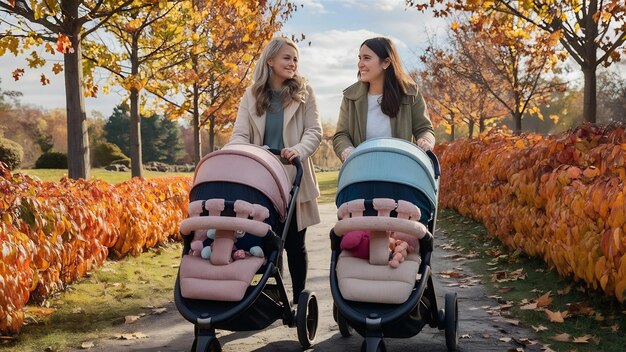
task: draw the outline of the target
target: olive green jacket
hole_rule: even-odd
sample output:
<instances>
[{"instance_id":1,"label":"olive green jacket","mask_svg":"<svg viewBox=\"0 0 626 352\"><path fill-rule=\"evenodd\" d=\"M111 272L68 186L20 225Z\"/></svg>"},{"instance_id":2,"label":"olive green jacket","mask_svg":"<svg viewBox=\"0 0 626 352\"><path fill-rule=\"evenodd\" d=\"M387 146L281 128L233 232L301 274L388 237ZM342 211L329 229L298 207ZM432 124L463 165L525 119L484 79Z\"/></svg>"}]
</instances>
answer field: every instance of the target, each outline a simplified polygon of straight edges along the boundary
<instances>
[{"instance_id":1,"label":"olive green jacket","mask_svg":"<svg viewBox=\"0 0 626 352\"><path fill-rule=\"evenodd\" d=\"M342 103L335 133L333 137L333 146L336 155L341 158L341 154L346 148L355 147L366 140L368 101L368 83L358 82L344 90ZM392 137L414 142L419 138L425 138L434 144L435 140L434 131L423 97L416 86L411 86L407 95L403 97L398 116L390 119L391 125Z\"/></svg>"}]
</instances>

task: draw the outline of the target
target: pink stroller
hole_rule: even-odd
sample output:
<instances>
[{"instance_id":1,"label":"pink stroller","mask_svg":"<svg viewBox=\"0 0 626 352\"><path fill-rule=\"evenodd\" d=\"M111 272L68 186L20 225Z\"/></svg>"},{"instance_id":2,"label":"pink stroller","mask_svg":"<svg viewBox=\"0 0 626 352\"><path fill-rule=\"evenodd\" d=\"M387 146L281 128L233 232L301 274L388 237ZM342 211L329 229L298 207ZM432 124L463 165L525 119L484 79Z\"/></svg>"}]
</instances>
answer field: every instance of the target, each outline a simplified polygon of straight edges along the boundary
<instances>
[{"instance_id":1,"label":"pink stroller","mask_svg":"<svg viewBox=\"0 0 626 352\"><path fill-rule=\"evenodd\" d=\"M291 305L277 263L282 254L283 246L294 210L302 173L300 160L295 160L295 179L291 188L286 168L276 155L279 151L269 151L259 146L242 144L229 146L205 156L197 165L190 194L189 217L181 223L180 228L183 238L183 252L175 287L175 301L177 308L183 317L194 324L194 339L191 352L221 351L221 346L216 336L216 329L235 331L250 331L263 329L279 319L289 327L297 326L298 338L302 347L309 348L315 339L318 322L318 308L315 293L305 290L299 297L297 310ZM233 247L246 250L256 247L262 248L263 257L249 256L244 259L232 260ZM195 255L191 243L200 240L213 249L208 259ZM214 232L214 239L202 238L209 230Z\"/></svg>"}]
</instances>

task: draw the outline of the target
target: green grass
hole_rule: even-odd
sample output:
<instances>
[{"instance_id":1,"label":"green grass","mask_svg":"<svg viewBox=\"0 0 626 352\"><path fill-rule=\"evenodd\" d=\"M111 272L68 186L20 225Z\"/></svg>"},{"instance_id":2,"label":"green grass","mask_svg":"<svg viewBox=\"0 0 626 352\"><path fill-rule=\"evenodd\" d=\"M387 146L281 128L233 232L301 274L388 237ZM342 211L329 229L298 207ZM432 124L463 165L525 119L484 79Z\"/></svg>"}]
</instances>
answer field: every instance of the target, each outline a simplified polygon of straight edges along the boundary
<instances>
[{"instance_id":1,"label":"green grass","mask_svg":"<svg viewBox=\"0 0 626 352\"><path fill-rule=\"evenodd\" d=\"M28 306L26 310L26 324L16 340L0 340L0 350L9 352L43 351L50 347L52 351L60 351L69 347L78 348L83 342L114 337L114 326L125 323L125 316L136 316L155 313L152 309L161 307L171 299L182 248L180 243L173 243L150 250L137 257L128 257L118 261L108 260L102 267L92 271L88 276L47 300L44 307Z\"/></svg>"},{"instance_id":2,"label":"green grass","mask_svg":"<svg viewBox=\"0 0 626 352\"><path fill-rule=\"evenodd\" d=\"M481 224L469 219L459 216L456 212L448 210L439 210L437 228L446 232L453 242L453 247L463 253L476 255L475 260L466 261L478 274L482 274L482 281L493 294L500 297L499 302L512 302L511 312L527 327L543 326L549 329L537 333L544 344L549 344L554 351L593 351L616 352L624 350L623 344L626 339L626 306L620 304L615 298L604 296L601 292L587 289L583 282L575 282L571 279L562 277L554 270L550 270L541 258L530 258L520 253L512 252L501 244L499 240L488 235L486 230ZM573 314L565 319L565 323L551 323L545 312L520 309L520 302L524 299L531 301L551 290L553 301L547 308L552 311L565 311L577 304L591 308L590 314ZM498 283L492 281L491 277L497 271L511 272L522 267L527 278L521 280ZM594 337L589 343L557 342L552 337L566 332L574 338L589 335Z\"/></svg>"},{"instance_id":3,"label":"green grass","mask_svg":"<svg viewBox=\"0 0 626 352\"><path fill-rule=\"evenodd\" d=\"M320 190L321 195L318 199L318 203L335 203L335 196L337 188L337 181L338 171L332 171L330 172L321 172L316 174Z\"/></svg>"},{"instance_id":4,"label":"green grass","mask_svg":"<svg viewBox=\"0 0 626 352\"><path fill-rule=\"evenodd\" d=\"M90 178L100 179L112 184L120 183L131 179L131 175L130 171L124 172L109 171L102 168L93 168L91 172ZM23 169L21 170L16 170L15 173L23 173L32 176L34 176L44 181L50 181L55 182L68 175L66 169ZM179 176L186 176L193 177L193 172L165 172L149 171L143 170L143 177L148 178Z\"/></svg>"}]
</instances>

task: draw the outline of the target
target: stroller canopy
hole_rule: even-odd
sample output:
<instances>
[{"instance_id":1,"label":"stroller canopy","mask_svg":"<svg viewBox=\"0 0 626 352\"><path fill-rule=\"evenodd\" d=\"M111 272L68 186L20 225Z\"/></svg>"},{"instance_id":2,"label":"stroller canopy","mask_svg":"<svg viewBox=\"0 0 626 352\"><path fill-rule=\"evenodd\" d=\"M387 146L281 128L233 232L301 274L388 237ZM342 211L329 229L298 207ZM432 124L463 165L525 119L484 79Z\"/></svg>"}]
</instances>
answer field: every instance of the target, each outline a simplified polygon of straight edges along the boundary
<instances>
[{"instance_id":1,"label":"stroller canopy","mask_svg":"<svg viewBox=\"0 0 626 352\"><path fill-rule=\"evenodd\" d=\"M196 168L192 187L207 182L221 181L248 185L258 190L271 200L280 218L281 222L285 220L290 190L290 182L285 168L277 157L262 147L250 144L235 144L226 146L222 149L206 155L198 164Z\"/></svg>"},{"instance_id":2,"label":"stroller canopy","mask_svg":"<svg viewBox=\"0 0 626 352\"><path fill-rule=\"evenodd\" d=\"M437 204L437 190L438 184L435 179L435 173L433 165L427 154L414 144L401 139L391 138L373 138L362 143L355 149L344 163L339 173L337 195L337 199L345 188L356 183L375 181L388 182L408 186L421 192L426 196L433 210Z\"/></svg>"}]
</instances>

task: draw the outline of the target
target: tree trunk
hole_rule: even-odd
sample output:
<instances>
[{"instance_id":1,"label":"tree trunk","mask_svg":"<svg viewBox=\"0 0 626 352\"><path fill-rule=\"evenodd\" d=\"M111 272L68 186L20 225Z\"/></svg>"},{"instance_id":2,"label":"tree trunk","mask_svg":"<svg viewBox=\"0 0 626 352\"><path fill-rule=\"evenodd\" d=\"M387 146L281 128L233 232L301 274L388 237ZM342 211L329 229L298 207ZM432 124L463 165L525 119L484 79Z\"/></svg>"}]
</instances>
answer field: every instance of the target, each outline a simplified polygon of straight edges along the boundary
<instances>
[{"instance_id":1,"label":"tree trunk","mask_svg":"<svg viewBox=\"0 0 626 352\"><path fill-rule=\"evenodd\" d=\"M480 116L479 121L479 134L484 132L485 128L485 118L484 116Z\"/></svg>"},{"instance_id":2,"label":"tree trunk","mask_svg":"<svg viewBox=\"0 0 626 352\"><path fill-rule=\"evenodd\" d=\"M513 133L516 135L520 135L522 131L522 113L518 111L515 111L513 115L514 127Z\"/></svg>"},{"instance_id":3,"label":"tree trunk","mask_svg":"<svg viewBox=\"0 0 626 352\"><path fill-rule=\"evenodd\" d=\"M64 54L64 70L66 97L67 130L68 150L68 177L74 179L82 178L86 179L90 176L89 142L84 101L82 63L82 56L80 40L80 28L75 28L73 33L69 33L68 37L71 41L73 51L68 53ZM74 15L78 15L78 9Z\"/></svg>"},{"instance_id":4,"label":"tree trunk","mask_svg":"<svg viewBox=\"0 0 626 352\"><path fill-rule=\"evenodd\" d=\"M194 82L193 89L193 126L194 148L194 161L197 165L202 157L202 153L201 149L202 147L201 132L199 114L199 93L198 84Z\"/></svg>"},{"instance_id":5,"label":"tree trunk","mask_svg":"<svg viewBox=\"0 0 626 352\"><path fill-rule=\"evenodd\" d=\"M584 54L581 55L584 63L581 67L584 77L584 92L583 115L584 120L592 123L596 123L597 102L596 97L596 76L598 43L595 41L598 34L598 23L594 18L598 13L598 5L597 1L590 1L589 6L588 13L585 19L584 31L585 35L584 44Z\"/></svg>"},{"instance_id":6,"label":"tree trunk","mask_svg":"<svg viewBox=\"0 0 626 352\"><path fill-rule=\"evenodd\" d=\"M131 177L142 177L142 156L141 133L141 119L139 111L139 91L137 87L133 86L130 91L130 118L131 122L130 135L130 147L131 169ZM137 77L139 69L138 50L138 37L133 35L133 39L131 53L131 73L133 77Z\"/></svg>"},{"instance_id":7,"label":"tree trunk","mask_svg":"<svg viewBox=\"0 0 626 352\"><path fill-rule=\"evenodd\" d=\"M475 126L473 119L470 119L468 122L468 136L470 139L473 138L474 130L474 124Z\"/></svg>"},{"instance_id":8,"label":"tree trunk","mask_svg":"<svg viewBox=\"0 0 626 352\"><path fill-rule=\"evenodd\" d=\"M193 115L192 119L193 127L194 153L194 161L197 165L202 157L202 145L201 132L199 108L199 85L197 81L193 85ZM197 55L192 54L191 58L192 68L197 74L198 68L198 59Z\"/></svg>"},{"instance_id":9,"label":"tree trunk","mask_svg":"<svg viewBox=\"0 0 626 352\"><path fill-rule=\"evenodd\" d=\"M209 139L210 138L209 142L210 144L210 152L214 151L215 149L215 115L213 114L212 113L209 119L210 123Z\"/></svg>"}]
</instances>

